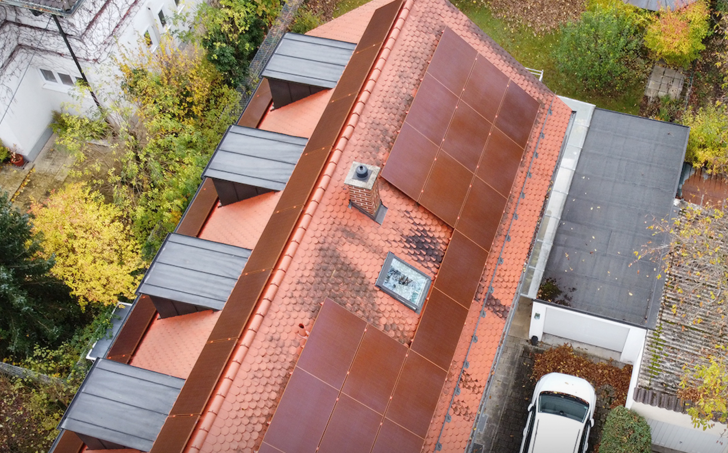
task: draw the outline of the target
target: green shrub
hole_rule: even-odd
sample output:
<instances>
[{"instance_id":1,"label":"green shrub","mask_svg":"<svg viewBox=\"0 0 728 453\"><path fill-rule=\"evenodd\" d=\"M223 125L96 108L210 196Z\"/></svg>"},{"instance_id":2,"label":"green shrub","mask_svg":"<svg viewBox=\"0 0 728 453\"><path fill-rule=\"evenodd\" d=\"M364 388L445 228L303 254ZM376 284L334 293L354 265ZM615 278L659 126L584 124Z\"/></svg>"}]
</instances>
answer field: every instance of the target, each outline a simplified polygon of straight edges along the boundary
<instances>
[{"instance_id":1,"label":"green shrub","mask_svg":"<svg viewBox=\"0 0 728 453\"><path fill-rule=\"evenodd\" d=\"M638 414L622 406L618 406L609 412L602 434L601 442L599 448L599 453L651 453L651 431L649 426L644 418Z\"/></svg>"},{"instance_id":2,"label":"green shrub","mask_svg":"<svg viewBox=\"0 0 728 453\"><path fill-rule=\"evenodd\" d=\"M696 59L704 48L703 39L708 36L710 29L709 23L710 13L706 4L703 0L699 0L694 3L679 9L672 10L662 10L647 28L645 39L646 47L653 52L657 59L663 59L667 64L686 67Z\"/></svg>"},{"instance_id":3,"label":"green shrub","mask_svg":"<svg viewBox=\"0 0 728 453\"><path fill-rule=\"evenodd\" d=\"M623 8L595 4L592 8L584 13L578 22L571 22L563 27L563 36L556 49L554 56L559 70L567 77L571 77L587 91L598 91L606 94L619 92L639 81L646 75L646 66L640 55L642 33L636 15L626 13Z\"/></svg>"},{"instance_id":4,"label":"green shrub","mask_svg":"<svg viewBox=\"0 0 728 453\"><path fill-rule=\"evenodd\" d=\"M320 17L318 16L305 6L301 6L298 10L293 22L290 27L290 31L294 33L303 34L319 26L322 22Z\"/></svg>"},{"instance_id":5,"label":"green shrub","mask_svg":"<svg viewBox=\"0 0 728 453\"><path fill-rule=\"evenodd\" d=\"M9 159L10 155L10 152L8 148L3 145L1 141L0 142L0 163L4 162Z\"/></svg>"},{"instance_id":6,"label":"green shrub","mask_svg":"<svg viewBox=\"0 0 728 453\"><path fill-rule=\"evenodd\" d=\"M697 112L691 109L682 116L682 124L691 127L686 155L686 160L697 167L706 167L709 172L725 174L728 170L728 118L725 106L717 104L700 108Z\"/></svg>"}]
</instances>

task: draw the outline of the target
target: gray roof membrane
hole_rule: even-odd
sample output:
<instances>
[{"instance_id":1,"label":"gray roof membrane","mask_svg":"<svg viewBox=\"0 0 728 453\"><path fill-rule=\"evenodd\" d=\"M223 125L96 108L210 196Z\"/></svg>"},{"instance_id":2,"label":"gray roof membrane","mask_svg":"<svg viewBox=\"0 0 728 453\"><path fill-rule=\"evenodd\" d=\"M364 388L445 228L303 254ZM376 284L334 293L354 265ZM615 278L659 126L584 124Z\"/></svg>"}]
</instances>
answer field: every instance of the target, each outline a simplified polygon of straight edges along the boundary
<instances>
[{"instance_id":1,"label":"gray roof membrane","mask_svg":"<svg viewBox=\"0 0 728 453\"><path fill-rule=\"evenodd\" d=\"M246 263L251 251L247 249L173 233L166 239L141 283L137 293L145 294L217 310L222 310Z\"/></svg>"},{"instance_id":2,"label":"gray roof membrane","mask_svg":"<svg viewBox=\"0 0 728 453\"><path fill-rule=\"evenodd\" d=\"M596 109L575 172L543 277L553 280L562 293L560 300L576 310L630 324L651 328L655 327L664 278L658 280L659 260L637 259L634 253L650 242L663 242L665 238L654 236L648 226L673 215L673 203L682 166L689 131L687 127Z\"/></svg>"},{"instance_id":3,"label":"gray roof membrane","mask_svg":"<svg viewBox=\"0 0 728 453\"><path fill-rule=\"evenodd\" d=\"M98 358L104 358L106 355L114 339L118 333L132 309L132 305L126 304L119 304L114 310L111 319L111 327L107 329L103 337L100 338L94 345L91 351L88 353L87 358L92 360Z\"/></svg>"},{"instance_id":4,"label":"gray roof membrane","mask_svg":"<svg viewBox=\"0 0 728 453\"><path fill-rule=\"evenodd\" d=\"M696 0L624 0L625 3L630 4L639 8L646 9L652 11L658 11L662 9L667 9L672 10L691 4Z\"/></svg>"},{"instance_id":5,"label":"gray roof membrane","mask_svg":"<svg viewBox=\"0 0 728 453\"><path fill-rule=\"evenodd\" d=\"M218 179L279 191L283 189L291 176L292 172L302 153L308 139L234 125L228 129L203 173L203 177Z\"/></svg>"},{"instance_id":6,"label":"gray roof membrane","mask_svg":"<svg viewBox=\"0 0 728 453\"><path fill-rule=\"evenodd\" d=\"M357 44L310 36L291 33L286 33L282 39L262 73L263 77L325 88L331 88L335 87Z\"/></svg>"},{"instance_id":7,"label":"gray roof membrane","mask_svg":"<svg viewBox=\"0 0 728 453\"><path fill-rule=\"evenodd\" d=\"M59 424L59 428L75 432L81 435L101 440L105 442L146 451L150 450L179 393L185 380L179 378L104 359L97 359Z\"/></svg>"}]
</instances>

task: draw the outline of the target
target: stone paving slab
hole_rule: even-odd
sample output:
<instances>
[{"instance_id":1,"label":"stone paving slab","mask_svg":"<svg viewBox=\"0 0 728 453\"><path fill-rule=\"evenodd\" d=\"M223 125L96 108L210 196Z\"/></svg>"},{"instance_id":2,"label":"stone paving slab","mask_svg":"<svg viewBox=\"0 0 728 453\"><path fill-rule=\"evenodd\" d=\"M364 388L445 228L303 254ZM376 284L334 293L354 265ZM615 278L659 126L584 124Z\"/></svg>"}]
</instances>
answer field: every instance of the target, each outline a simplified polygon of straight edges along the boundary
<instances>
[{"instance_id":1,"label":"stone paving slab","mask_svg":"<svg viewBox=\"0 0 728 453\"><path fill-rule=\"evenodd\" d=\"M645 92L645 96L651 99L658 97L670 96L671 99L678 99L682 91L685 77L681 71L655 64L649 78Z\"/></svg>"}]
</instances>

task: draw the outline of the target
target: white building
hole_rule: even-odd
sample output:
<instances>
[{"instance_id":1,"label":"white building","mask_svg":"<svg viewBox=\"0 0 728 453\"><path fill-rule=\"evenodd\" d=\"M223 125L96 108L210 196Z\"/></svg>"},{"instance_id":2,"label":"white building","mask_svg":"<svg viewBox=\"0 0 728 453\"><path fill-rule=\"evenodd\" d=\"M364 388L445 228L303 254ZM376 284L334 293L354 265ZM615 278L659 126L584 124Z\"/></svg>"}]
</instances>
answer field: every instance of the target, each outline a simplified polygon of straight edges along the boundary
<instances>
[{"instance_id":1,"label":"white building","mask_svg":"<svg viewBox=\"0 0 728 453\"><path fill-rule=\"evenodd\" d=\"M12 147L32 161L52 133L49 127L53 110L59 111L63 103L78 103L72 95L74 83L85 75L92 90L100 83L101 76L112 55L122 46L135 45L144 38L154 47L171 25L173 13L194 7L198 0L0 0L0 72L0 138L5 146ZM93 107L93 99L87 95L83 102L84 106ZM68 45L64 41L59 26L67 36ZM75 62L68 48L75 54Z\"/></svg>"}]
</instances>

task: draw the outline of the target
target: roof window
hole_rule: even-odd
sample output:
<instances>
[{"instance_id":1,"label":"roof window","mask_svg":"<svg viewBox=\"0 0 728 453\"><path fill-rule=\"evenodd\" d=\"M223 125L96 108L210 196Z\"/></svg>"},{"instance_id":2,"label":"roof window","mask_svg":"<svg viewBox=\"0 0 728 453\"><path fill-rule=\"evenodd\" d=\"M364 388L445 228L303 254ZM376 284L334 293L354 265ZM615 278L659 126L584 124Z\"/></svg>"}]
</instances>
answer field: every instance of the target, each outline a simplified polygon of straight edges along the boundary
<instances>
[{"instance_id":1,"label":"roof window","mask_svg":"<svg viewBox=\"0 0 728 453\"><path fill-rule=\"evenodd\" d=\"M396 257L393 253L389 252L376 282L376 286L391 296L415 311L419 313L422 308L431 284L431 280L428 276L402 260Z\"/></svg>"}]
</instances>

